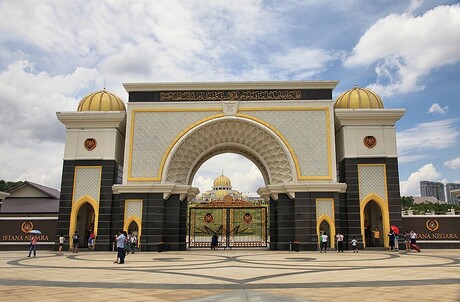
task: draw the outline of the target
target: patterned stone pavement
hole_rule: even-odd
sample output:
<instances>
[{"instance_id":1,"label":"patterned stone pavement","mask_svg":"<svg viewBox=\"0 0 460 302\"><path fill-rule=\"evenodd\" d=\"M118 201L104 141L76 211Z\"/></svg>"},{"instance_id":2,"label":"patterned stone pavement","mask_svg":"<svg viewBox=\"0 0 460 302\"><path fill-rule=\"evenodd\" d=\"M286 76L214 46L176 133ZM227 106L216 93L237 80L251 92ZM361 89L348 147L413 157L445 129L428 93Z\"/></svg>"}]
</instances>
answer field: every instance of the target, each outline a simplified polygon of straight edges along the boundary
<instances>
[{"instance_id":1,"label":"patterned stone pavement","mask_svg":"<svg viewBox=\"0 0 460 302\"><path fill-rule=\"evenodd\" d=\"M193 250L180 252L152 253L143 252L129 255L123 265L113 264L117 254L110 252L82 252L75 254L67 252L63 255L48 251L38 251L36 258L27 258L24 251L0 252L0 301L220 301L384 301L401 301L405 299L415 301L460 301L460 250L425 250L419 253L376 251L361 251L357 254L350 252L341 253L295 252L257 250Z\"/></svg>"}]
</instances>

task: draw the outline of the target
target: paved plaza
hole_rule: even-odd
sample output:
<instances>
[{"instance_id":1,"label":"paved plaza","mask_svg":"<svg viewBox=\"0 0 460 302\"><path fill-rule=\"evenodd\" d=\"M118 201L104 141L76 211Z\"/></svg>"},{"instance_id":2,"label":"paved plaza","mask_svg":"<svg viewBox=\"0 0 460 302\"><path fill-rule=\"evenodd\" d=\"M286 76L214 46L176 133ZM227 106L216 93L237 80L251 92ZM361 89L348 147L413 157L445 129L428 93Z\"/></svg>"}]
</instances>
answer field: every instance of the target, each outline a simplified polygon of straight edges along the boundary
<instances>
[{"instance_id":1,"label":"paved plaza","mask_svg":"<svg viewBox=\"0 0 460 302\"><path fill-rule=\"evenodd\" d=\"M56 252L39 250L36 258L26 258L26 251L0 252L0 301L223 301L425 301L460 301L460 250L425 250L420 253L411 252L361 251L356 254L349 251L342 253L331 251L326 253L253 250L199 250L157 253L143 252L129 255L123 265L113 263L117 255L112 252L81 252L74 254L68 252L58 256Z\"/></svg>"}]
</instances>

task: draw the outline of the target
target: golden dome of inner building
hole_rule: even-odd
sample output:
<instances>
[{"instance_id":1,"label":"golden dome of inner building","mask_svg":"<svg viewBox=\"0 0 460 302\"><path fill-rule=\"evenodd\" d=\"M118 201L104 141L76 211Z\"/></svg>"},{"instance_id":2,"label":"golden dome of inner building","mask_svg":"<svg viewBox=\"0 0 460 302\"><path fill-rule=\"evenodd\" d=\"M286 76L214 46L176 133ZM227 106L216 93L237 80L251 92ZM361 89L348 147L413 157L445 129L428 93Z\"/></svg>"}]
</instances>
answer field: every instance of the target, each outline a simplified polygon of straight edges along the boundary
<instances>
[{"instance_id":1,"label":"golden dome of inner building","mask_svg":"<svg viewBox=\"0 0 460 302\"><path fill-rule=\"evenodd\" d=\"M127 111L124 103L118 96L103 89L102 91L94 92L84 97L79 103L77 111Z\"/></svg>"},{"instance_id":2,"label":"golden dome of inner building","mask_svg":"<svg viewBox=\"0 0 460 302\"><path fill-rule=\"evenodd\" d=\"M222 173L222 175L218 177L214 180L214 184L213 187L216 188L231 188L231 183L230 179L225 176Z\"/></svg>"},{"instance_id":3,"label":"golden dome of inner building","mask_svg":"<svg viewBox=\"0 0 460 302\"><path fill-rule=\"evenodd\" d=\"M378 95L371 90L370 89L360 88L356 86L352 89L348 90L341 94L336 100L334 104L334 109L384 109L383 103L379 95Z\"/></svg>"}]
</instances>

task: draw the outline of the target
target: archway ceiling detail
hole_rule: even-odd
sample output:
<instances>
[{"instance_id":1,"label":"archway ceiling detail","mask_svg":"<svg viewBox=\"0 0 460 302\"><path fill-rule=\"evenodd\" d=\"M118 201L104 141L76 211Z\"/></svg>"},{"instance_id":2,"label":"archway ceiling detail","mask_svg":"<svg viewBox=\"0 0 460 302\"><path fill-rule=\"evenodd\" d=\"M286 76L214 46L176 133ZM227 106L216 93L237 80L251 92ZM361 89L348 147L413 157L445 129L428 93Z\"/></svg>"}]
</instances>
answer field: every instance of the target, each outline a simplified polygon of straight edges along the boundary
<instances>
[{"instance_id":1,"label":"archway ceiling detail","mask_svg":"<svg viewBox=\"0 0 460 302\"><path fill-rule=\"evenodd\" d=\"M179 141L176 150L172 155L166 176L166 181L176 183L187 184L192 181L191 177L196 170L197 162L201 159L205 157L209 158L209 153L215 152L215 146L245 146L246 150L250 150L254 157L247 156L250 160L258 159L266 167L269 183L274 184L289 182L293 182L293 170L290 163L290 155L288 155L283 147L273 134L252 122L244 119L228 119L224 118L211 121L190 131L183 139Z\"/></svg>"},{"instance_id":2,"label":"archway ceiling detail","mask_svg":"<svg viewBox=\"0 0 460 302\"><path fill-rule=\"evenodd\" d=\"M227 153L232 153L240 155L245 157L254 163L260 171L263 177L265 184L269 184L269 176L268 172L261 159L257 158L251 151L247 150L246 146L240 145L234 143L231 145L226 144L222 145L218 145L211 149L212 150L207 150L206 156L200 157L202 158L197 159L193 165L193 168L188 178L190 184L201 165L211 158L217 155Z\"/></svg>"}]
</instances>

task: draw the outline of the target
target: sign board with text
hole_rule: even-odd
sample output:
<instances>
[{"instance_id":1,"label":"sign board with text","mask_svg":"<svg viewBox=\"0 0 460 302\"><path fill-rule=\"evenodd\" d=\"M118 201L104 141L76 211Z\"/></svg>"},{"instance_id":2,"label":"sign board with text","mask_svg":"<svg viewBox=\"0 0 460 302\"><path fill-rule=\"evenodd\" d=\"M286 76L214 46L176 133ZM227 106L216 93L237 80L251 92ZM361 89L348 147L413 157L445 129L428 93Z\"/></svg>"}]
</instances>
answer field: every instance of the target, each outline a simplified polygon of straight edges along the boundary
<instances>
[{"instance_id":1,"label":"sign board with text","mask_svg":"<svg viewBox=\"0 0 460 302\"><path fill-rule=\"evenodd\" d=\"M52 249L55 243L57 224L57 217L0 217L0 249L3 250L24 249L24 246L29 244L32 236L29 232L36 229L42 233L37 235L39 247L46 246L45 249Z\"/></svg>"},{"instance_id":2,"label":"sign board with text","mask_svg":"<svg viewBox=\"0 0 460 302\"><path fill-rule=\"evenodd\" d=\"M411 216L402 216L402 225L401 232L410 231L417 233L417 244L422 247L431 248L460 248L460 216L456 215L411 215Z\"/></svg>"}]
</instances>

